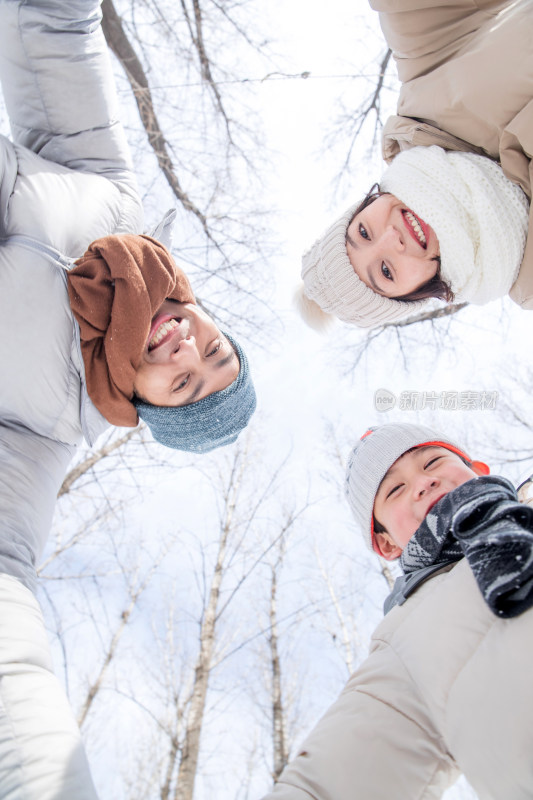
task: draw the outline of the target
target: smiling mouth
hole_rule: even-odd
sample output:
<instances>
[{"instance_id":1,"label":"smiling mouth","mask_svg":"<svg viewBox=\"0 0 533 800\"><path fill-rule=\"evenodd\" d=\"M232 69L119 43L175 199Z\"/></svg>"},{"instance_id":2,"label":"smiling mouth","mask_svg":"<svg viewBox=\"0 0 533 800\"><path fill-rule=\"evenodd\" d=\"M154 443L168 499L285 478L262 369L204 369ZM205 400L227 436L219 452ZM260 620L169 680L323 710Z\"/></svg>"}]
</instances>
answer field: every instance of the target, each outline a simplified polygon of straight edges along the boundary
<instances>
[{"instance_id":1,"label":"smiling mouth","mask_svg":"<svg viewBox=\"0 0 533 800\"><path fill-rule=\"evenodd\" d=\"M424 229L425 227L424 223L411 211L406 209L401 212L408 231L423 249L427 249L427 237Z\"/></svg>"},{"instance_id":2,"label":"smiling mouth","mask_svg":"<svg viewBox=\"0 0 533 800\"><path fill-rule=\"evenodd\" d=\"M428 507L426 511L426 517L434 507L445 495L445 493L439 496L432 501Z\"/></svg>"},{"instance_id":3,"label":"smiling mouth","mask_svg":"<svg viewBox=\"0 0 533 800\"><path fill-rule=\"evenodd\" d=\"M171 333L177 328L178 328L182 318L172 318L166 320L159 325L156 329L148 344L148 351L150 352L159 346L167 337Z\"/></svg>"}]
</instances>

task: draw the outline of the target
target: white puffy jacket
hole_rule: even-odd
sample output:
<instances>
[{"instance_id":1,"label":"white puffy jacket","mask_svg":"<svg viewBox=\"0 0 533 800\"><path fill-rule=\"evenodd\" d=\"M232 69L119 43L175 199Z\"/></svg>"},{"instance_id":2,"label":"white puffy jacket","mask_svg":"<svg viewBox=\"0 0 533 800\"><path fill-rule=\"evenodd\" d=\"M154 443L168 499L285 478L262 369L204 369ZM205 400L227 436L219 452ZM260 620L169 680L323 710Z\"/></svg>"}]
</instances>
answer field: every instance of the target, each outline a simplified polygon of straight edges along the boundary
<instances>
[{"instance_id":1,"label":"white puffy jacket","mask_svg":"<svg viewBox=\"0 0 533 800\"><path fill-rule=\"evenodd\" d=\"M450 569L428 579L403 605L393 608L374 632L369 656L349 680L342 694L313 730L266 800L436 800L463 771L481 800L530 800L533 796L533 696L530 667L533 662L533 608L514 619L505 620L495 617L483 600L467 561L463 559Z\"/></svg>"},{"instance_id":2,"label":"white puffy jacket","mask_svg":"<svg viewBox=\"0 0 533 800\"><path fill-rule=\"evenodd\" d=\"M0 77L15 141L0 136L0 725L0 797L4 800L97 800L80 735L63 689L55 677L40 608L32 592L35 569L48 535L55 499L69 461L83 435L90 443L109 425L93 406L86 392L77 325L70 310L64 269L96 238L116 232L142 232L142 211L123 130L118 120L114 84L106 44L100 29L100 12L98 0L0 0Z\"/></svg>"},{"instance_id":3,"label":"white puffy jacket","mask_svg":"<svg viewBox=\"0 0 533 800\"><path fill-rule=\"evenodd\" d=\"M0 0L0 78L11 123L14 142L0 136L0 572L11 573L33 588L33 565L38 561L48 535L55 499L69 460L83 435L91 445L108 424L94 407L86 392L77 325L69 307L64 267L54 253L62 253L64 264L80 256L94 239L117 232L142 233L142 210L123 129L118 120L114 82L108 52L100 26L100 4L94 0Z\"/></svg>"}]
</instances>

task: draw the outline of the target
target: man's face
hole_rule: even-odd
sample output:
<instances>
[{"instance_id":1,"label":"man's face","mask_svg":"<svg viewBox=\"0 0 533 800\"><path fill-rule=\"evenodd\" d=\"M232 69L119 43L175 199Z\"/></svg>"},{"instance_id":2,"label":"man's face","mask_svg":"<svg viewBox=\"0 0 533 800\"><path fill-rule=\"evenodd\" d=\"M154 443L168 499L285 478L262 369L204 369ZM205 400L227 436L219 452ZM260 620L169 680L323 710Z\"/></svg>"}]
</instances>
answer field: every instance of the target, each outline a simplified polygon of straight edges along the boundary
<instances>
[{"instance_id":1,"label":"man's face","mask_svg":"<svg viewBox=\"0 0 533 800\"><path fill-rule=\"evenodd\" d=\"M238 376L240 369L239 360L229 341L220 331L210 317L194 304L165 300L153 319L134 383L135 395L155 406L175 407L188 405L229 386Z\"/></svg>"},{"instance_id":2,"label":"man's face","mask_svg":"<svg viewBox=\"0 0 533 800\"><path fill-rule=\"evenodd\" d=\"M390 560L398 557L434 505L449 492L475 477L478 473L470 467L455 453L443 447L431 446L424 446L408 452L403 455L390 467L378 489L374 505L374 517L386 529L387 533L375 533L375 537L384 557Z\"/></svg>"}]
</instances>

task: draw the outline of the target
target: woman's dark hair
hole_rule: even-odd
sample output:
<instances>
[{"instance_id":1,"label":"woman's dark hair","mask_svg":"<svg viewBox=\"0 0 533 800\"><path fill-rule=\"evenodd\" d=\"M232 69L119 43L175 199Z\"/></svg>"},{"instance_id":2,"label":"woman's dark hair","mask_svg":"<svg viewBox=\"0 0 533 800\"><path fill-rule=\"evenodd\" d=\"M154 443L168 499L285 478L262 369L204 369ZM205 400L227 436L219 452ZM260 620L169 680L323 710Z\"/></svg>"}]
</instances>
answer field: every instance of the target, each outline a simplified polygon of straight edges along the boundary
<instances>
[{"instance_id":1,"label":"woman's dark hair","mask_svg":"<svg viewBox=\"0 0 533 800\"><path fill-rule=\"evenodd\" d=\"M441 264L440 257L435 258L438 264L437 272L433 277L417 289L407 294L398 297L390 298L402 302L407 302L431 298L435 298L443 300L448 303L453 301L454 294L449 285L441 278L440 271ZM375 183L371 188L363 200L356 209L348 222L347 229L355 217L381 196L389 193L381 191L378 183Z\"/></svg>"}]
</instances>

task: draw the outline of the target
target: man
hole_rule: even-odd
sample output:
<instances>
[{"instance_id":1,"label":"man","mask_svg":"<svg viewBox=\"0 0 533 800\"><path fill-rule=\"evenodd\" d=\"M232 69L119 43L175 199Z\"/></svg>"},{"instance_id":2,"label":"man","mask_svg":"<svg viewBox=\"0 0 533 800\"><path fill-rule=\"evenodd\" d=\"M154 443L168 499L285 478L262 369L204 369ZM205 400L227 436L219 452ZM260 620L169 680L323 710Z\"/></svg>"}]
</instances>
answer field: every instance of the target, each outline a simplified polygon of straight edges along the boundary
<instances>
[{"instance_id":1,"label":"man","mask_svg":"<svg viewBox=\"0 0 533 800\"><path fill-rule=\"evenodd\" d=\"M256 402L246 357L237 343L225 334L197 307L189 282L158 239L168 240L168 215L151 237L141 236L143 216L126 140L117 116L115 89L106 45L100 27L100 4L93 0L1 0L0 5L0 75L14 140L0 137L0 719L0 797L38 800L92 800L96 797L80 738L63 690L54 675L40 609L34 596L35 571L48 535L56 496L69 462L83 436L90 445L109 425L136 426L139 414L164 445L202 453L234 440L253 412Z\"/></svg>"}]
</instances>

